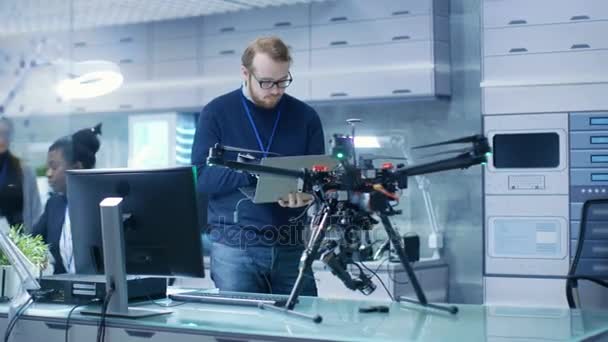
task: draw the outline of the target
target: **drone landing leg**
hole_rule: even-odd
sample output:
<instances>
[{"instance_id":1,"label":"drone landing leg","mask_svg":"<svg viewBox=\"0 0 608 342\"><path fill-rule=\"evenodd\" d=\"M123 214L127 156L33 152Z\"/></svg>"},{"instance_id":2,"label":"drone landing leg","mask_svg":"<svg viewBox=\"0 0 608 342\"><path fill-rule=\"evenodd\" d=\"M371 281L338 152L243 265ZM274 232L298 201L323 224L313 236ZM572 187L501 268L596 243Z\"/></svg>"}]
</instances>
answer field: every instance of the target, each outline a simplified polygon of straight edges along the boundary
<instances>
[{"instance_id":1,"label":"drone landing leg","mask_svg":"<svg viewBox=\"0 0 608 342\"><path fill-rule=\"evenodd\" d=\"M295 311L294 308L300 294L302 287L304 278L307 276L306 271L311 269L312 264L318 253L322 241L325 235L325 231L328 225L329 213L329 208L325 206L321 212L321 220L314 232L307 247L302 254L299 266L299 272L298 276L287 301L283 307L260 303L258 307L266 310L284 313L298 318L302 318L311 320L315 323L321 323L323 318L319 315L310 315Z\"/></svg>"},{"instance_id":2,"label":"drone landing leg","mask_svg":"<svg viewBox=\"0 0 608 342\"><path fill-rule=\"evenodd\" d=\"M456 314L459 309L455 306L445 306L429 303L428 302L425 295L411 266L408 258L401 244L399 236L392 226L392 225L387 215L380 215L381 220L389 238L399 258L401 263L405 270L416 294L417 300L401 297L397 300L432 308L437 310L446 311L452 314Z\"/></svg>"}]
</instances>

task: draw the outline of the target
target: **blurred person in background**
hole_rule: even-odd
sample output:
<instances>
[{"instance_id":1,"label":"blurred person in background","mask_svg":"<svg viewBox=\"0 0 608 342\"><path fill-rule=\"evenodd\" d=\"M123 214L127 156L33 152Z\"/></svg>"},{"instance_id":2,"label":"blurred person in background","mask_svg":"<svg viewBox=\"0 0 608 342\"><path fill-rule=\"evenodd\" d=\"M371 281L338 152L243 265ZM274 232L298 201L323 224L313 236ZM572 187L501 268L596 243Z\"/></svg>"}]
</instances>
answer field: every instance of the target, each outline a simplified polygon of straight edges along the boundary
<instances>
[{"instance_id":1,"label":"blurred person in background","mask_svg":"<svg viewBox=\"0 0 608 342\"><path fill-rule=\"evenodd\" d=\"M49 148L47 158L47 174L49 185L53 191L45 206L44 213L34 227L32 234L42 236L45 242L50 245L50 252L54 261L54 274L75 273L71 228L68 209L66 178L66 171L73 169L91 169L95 167L96 161L96 154L101 146L98 137L101 133L101 123L93 128L83 129L70 136L63 137L54 142Z\"/></svg>"},{"instance_id":2,"label":"blurred person in background","mask_svg":"<svg viewBox=\"0 0 608 342\"><path fill-rule=\"evenodd\" d=\"M29 232L40 215L41 211L41 202L35 175L32 169L24 164L24 162L11 153L10 148L11 141L14 136L14 126L11 120L5 117L0 117L0 219L4 219L8 222L9 226L19 225L23 224L25 232Z\"/></svg>"}]
</instances>

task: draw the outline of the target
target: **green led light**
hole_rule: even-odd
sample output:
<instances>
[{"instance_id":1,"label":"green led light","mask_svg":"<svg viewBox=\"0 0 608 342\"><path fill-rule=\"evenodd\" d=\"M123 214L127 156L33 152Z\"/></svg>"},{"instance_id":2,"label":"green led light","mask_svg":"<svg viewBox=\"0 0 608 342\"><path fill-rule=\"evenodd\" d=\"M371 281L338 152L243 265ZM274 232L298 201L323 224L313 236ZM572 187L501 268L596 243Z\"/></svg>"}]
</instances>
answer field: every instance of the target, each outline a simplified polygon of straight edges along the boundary
<instances>
[{"instance_id":1,"label":"green led light","mask_svg":"<svg viewBox=\"0 0 608 342\"><path fill-rule=\"evenodd\" d=\"M337 153L336 157L339 159L342 159L344 156L344 154L342 153Z\"/></svg>"},{"instance_id":2,"label":"green led light","mask_svg":"<svg viewBox=\"0 0 608 342\"><path fill-rule=\"evenodd\" d=\"M488 152L484 155L489 156L493 155L492 154L492 152Z\"/></svg>"}]
</instances>

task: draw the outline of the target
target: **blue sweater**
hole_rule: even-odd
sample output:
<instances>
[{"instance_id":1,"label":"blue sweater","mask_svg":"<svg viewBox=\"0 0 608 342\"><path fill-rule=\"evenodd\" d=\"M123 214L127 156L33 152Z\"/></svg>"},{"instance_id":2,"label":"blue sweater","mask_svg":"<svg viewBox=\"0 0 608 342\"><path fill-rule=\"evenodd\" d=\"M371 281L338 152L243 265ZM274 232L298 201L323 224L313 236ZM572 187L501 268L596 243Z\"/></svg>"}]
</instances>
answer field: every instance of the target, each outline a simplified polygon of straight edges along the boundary
<instances>
[{"instance_id":1,"label":"blue sweater","mask_svg":"<svg viewBox=\"0 0 608 342\"><path fill-rule=\"evenodd\" d=\"M245 197L237 188L251 186L255 183L249 174L221 167L205 165L209 150L216 143L248 149L260 150L254 131L244 108L242 90L238 89L213 100L203 108L197 125L192 152L192 163L198 166L198 191L207 194L209 198L208 210L209 236L212 241L231 246L274 246L300 244L299 234L302 228L302 222L292 223L288 219L302 214L303 208L293 209L283 208L276 204L254 204L248 200L241 201L238 207L238 223L234 221L234 214L237 202ZM270 150L283 156L325 154L324 136L320 120L314 109L291 96L284 94L276 109L270 110L255 106L250 100L245 100L265 148L273 131L279 109L281 114ZM227 152L225 156L227 160L236 160L238 154Z\"/></svg>"}]
</instances>

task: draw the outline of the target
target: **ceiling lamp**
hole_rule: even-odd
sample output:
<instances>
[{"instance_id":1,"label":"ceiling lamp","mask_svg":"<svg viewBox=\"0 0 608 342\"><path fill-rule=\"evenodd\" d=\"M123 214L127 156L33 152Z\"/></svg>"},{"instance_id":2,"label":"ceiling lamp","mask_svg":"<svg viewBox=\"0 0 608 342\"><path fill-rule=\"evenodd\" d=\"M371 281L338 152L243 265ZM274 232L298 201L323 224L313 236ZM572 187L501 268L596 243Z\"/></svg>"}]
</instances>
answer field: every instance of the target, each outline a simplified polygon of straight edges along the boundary
<instances>
[{"instance_id":1,"label":"ceiling lamp","mask_svg":"<svg viewBox=\"0 0 608 342\"><path fill-rule=\"evenodd\" d=\"M66 78L59 81L55 87L56 92L63 100L86 99L92 98L108 94L118 89L123 84L123 76L118 65L112 62L100 60L93 60L89 61L70 63L69 70L66 74Z\"/></svg>"}]
</instances>

